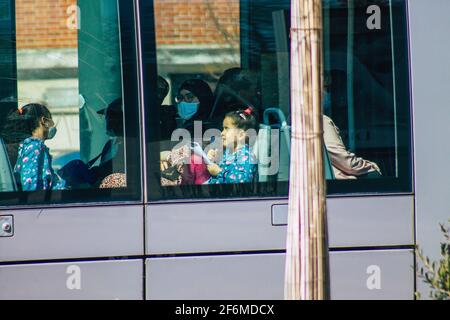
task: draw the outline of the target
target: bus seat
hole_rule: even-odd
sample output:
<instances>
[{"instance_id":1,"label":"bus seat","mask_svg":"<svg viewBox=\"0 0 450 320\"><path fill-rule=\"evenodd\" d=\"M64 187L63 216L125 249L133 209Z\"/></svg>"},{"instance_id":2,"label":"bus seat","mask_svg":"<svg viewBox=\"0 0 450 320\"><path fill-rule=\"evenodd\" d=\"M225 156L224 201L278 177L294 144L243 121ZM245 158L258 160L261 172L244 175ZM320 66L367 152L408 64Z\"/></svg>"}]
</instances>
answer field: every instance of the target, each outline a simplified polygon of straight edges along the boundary
<instances>
[{"instance_id":1,"label":"bus seat","mask_svg":"<svg viewBox=\"0 0 450 320\"><path fill-rule=\"evenodd\" d=\"M334 180L335 178L333 170L329 156L328 152L326 148L325 143L323 148L324 152L324 157L325 177L326 180Z\"/></svg>"},{"instance_id":2,"label":"bus seat","mask_svg":"<svg viewBox=\"0 0 450 320\"><path fill-rule=\"evenodd\" d=\"M279 168L277 176L277 181L288 181L289 179L290 161L291 129L288 125L285 117L282 111L278 108L267 108L264 113L263 118L263 123L260 125L258 137L253 148L255 156L258 162L258 170L259 182L265 182L269 181L269 177L270 165L269 161L272 155L271 144L271 129L280 129L279 140ZM333 180L335 178L328 152L324 143L323 149L325 176L326 180ZM270 124L270 115L273 119L277 119L275 123Z\"/></svg>"},{"instance_id":3,"label":"bus seat","mask_svg":"<svg viewBox=\"0 0 450 320\"><path fill-rule=\"evenodd\" d=\"M19 190L16 180L9 158L6 146L3 139L0 137L0 192L13 192Z\"/></svg>"},{"instance_id":4,"label":"bus seat","mask_svg":"<svg viewBox=\"0 0 450 320\"><path fill-rule=\"evenodd\" d=\"M284 113L278 108L273 107L265 109L263 116L263 122L260 124L258 136L254 149L255 155L258 160L258 170L259 182L265 182L269 181L271 176L276 176L278 181L289 181L290 151L290 135L291 129L286 120ZM272 130L279 130L278 139L279 139L278 150L274 153L275 150L271 150L272 144ZM273 172L274 168L272 168L273 164L270 159L276 155L278 158L278 164L277 173ZM275 122L270 122L272 118Z\"/></svg>"}]
</instances>

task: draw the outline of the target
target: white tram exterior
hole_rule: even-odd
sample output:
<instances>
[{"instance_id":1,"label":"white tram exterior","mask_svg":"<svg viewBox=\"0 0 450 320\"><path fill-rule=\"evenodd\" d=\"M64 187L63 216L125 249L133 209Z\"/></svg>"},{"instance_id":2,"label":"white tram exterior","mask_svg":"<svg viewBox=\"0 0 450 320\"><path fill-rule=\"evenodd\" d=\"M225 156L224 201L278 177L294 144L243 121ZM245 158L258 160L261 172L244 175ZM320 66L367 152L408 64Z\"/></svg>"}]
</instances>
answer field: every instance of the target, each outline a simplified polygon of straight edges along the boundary
<instances>
[{"instance_id":1,"label":"white tram exterior","mask_svg":"<svg viewBox=\"0 0 450 320\"><path fill-rule=\"evenodd\" d=\"M243 0L0 0L0 112L1 116L0 177L0 299L283 299L289 172L290 95L289 80L289 56L290 0ZM427 298L429 289L416 272L416 244L432 259L438 259L441 237L438 224L447 222L450 216L449 188L450 170L443 169L450 156L448 146L450 107L448 40L450 2L446 0L356 0L350 1L324 0L324 61L326 94L323 113L333 120L348 151L379 165L381 176L354 173L339 177L332 153L326 158L331 299L414 299L417 291ZM207 130L220 128L232 100L236 109L251 105L257 113L259 132L255 142L256 172L250 181L213 184L186 175L193 167L174 163L174 147L179 141L178 128L203 146L214 142ZM11 129L11 114L30 117L28 110L30 102L47 105L59 133L45 142L52 157L49 170L67 181L62 191L38 184L33 189L16 166L25 160L18 155L20 125ZM83 180L83 174L106 164L115 184ZM179 99L197 99L193 118L183 116ZM207 84L210 90L192 86L191 80Z\"/></svg>"}]
</instances>

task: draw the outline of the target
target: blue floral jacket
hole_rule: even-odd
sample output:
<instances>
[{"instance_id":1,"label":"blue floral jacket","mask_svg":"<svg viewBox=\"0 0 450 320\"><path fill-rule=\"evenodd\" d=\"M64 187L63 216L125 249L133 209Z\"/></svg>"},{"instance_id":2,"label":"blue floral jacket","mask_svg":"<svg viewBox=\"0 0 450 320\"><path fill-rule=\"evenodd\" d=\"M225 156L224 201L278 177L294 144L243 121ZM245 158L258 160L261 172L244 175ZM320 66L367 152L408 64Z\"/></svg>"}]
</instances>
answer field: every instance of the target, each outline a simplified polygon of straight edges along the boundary
<instances>
[{"instance_id":1,"label":"blue floral jacket","mask_svg":"<svg viewBox=\"0 0 450 320\"><path fill-rule=\"evenodd\" d=\"M231 153L227 150L225 151L223 159L219 164L219 167L223 170L216 177L212 177L208 180L208 184L228 184L248 183L252 182L257 172L257 166L256 161L251 149L248 145L245 145L233 153Z\"/></svg>"},{"instance_id":2,"label":"blue floral jacket","mask_svg":"<svg viewBox=\"0 0 450 320\"><path fill-rule=\"evenodd\" d=\"M49 150L41 139L31 137L26 139L19 145L18 158L15 166L14 171L20 175L20 180L23 191L52 190L62 190L66 189L64 180L59 177L52 169L52 158L49 152Z\"/></svg>"}]
</instances>

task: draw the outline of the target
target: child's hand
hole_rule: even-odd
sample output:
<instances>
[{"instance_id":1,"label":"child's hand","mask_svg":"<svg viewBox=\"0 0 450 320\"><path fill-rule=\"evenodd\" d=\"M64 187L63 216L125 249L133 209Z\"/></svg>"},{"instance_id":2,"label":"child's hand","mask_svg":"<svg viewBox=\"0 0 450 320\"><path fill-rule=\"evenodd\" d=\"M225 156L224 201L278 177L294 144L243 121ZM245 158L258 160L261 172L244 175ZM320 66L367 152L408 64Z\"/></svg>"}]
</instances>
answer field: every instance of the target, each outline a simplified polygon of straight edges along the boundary
<instances>
[{"instance_id":1,"label":"child's hand","mask_svg":"<svg viewBox=\"0 0 450 320\"><path fill-rule=\"evenodd\" d=\"M160 168L161 172L162 172L168 169L169 168L169 164L168 161L164 160L160 161Z\"/></svg>"},{"instance_id":2,"label":"child's hand","mask_svg":"<svg viewBox=\"0 0 450 320\"><path fill-rule=\"evenodd\" d=\"M222 170L217 164L211 164L213 165L208 165L207 168L209 172L212 176L216 176L219 175Z\"/></svg>"},{"instance_id":3,"label":"child's hand","mask_svg":"<svg viewBox=\"0 0 450 320\"><path fill-rule=\"evenodd\" d=\"M160 153L160 166L161 172L164 171L169 168L170 165L169 164L168 158L170 154L170 152L168 151L164 151Z\"/></svg>"},{"instance_id":4,"label":"child's hand","mask_svg":"<svg viewBox=\"0 0 450 320\"><path fill-rule=\"evenodd\" d=\"M216 149L212 149L208 151L207 155L208 159L209 159L213 162L217 162L218 150Z\"/></svg>"}]
</instances>

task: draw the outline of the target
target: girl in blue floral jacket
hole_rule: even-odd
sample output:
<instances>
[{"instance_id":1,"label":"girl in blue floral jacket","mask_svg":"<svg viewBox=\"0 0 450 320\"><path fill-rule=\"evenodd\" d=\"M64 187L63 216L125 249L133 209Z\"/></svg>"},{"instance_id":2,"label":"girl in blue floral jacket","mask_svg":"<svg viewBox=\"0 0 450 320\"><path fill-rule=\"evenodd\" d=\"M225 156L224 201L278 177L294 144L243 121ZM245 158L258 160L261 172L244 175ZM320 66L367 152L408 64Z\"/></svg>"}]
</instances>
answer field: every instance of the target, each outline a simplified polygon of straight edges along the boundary
<instances>
[{"instance_id":1,"label":"girl in blue floral jacket","mask_svg":"<svg viewBox=\"0 0 450 320\"><path fill-rule=\"evenodd\" d=\"M48 148L44 143L45 140L52 139L56 133L56 128L50 112L47 107L39 104L29 104L13 112L15 134L20 134L26 137L19 146L18 156L14 171L20 178L21 187L23 191L52 190L61 190L65 189L65 181L58 176L53 170L52 165L52 158Z\"/></svg>"},{"instance_id":2,"label":"girl in blue floral jacket","mask_svg":"<svg viewBox=\"0 0 450 320\"><path fill-rule=\"evenodd\" d=\"M208 166L208 170L211 176L207 184L248 183L253 182L257 172L257 162L249 145L247 142L249 130L254 129L253 133L256 134L257 121L253 110L250 106L248 109L229 112L225 117L223 123L222 139L224 150L224 155L219 164L212 164ZM217 157L217 150L210 150L208 156L213 162Z\"/></svg>"}]
</instances>

